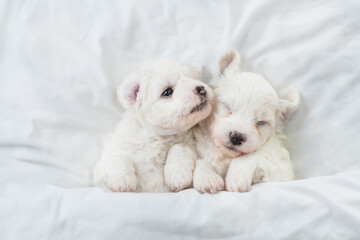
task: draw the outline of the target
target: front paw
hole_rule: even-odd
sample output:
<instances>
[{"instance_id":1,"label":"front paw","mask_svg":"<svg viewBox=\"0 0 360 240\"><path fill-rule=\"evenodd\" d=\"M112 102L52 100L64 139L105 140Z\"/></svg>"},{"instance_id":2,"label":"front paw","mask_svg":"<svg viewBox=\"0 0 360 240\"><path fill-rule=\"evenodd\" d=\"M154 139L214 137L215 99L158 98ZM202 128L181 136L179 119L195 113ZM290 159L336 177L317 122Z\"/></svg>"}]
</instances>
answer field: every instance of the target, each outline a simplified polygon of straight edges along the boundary
<instances>
[{"instance_id":1,"label":"front paw","mask_svg":"<svg viewBox=\"0 0 360 240\"><path fill-rule=\"evenodd\" d=\"M221 176L214 172L204 174L204 173L197 175L199 176L194 177L194 188L201 193L215 193L224 189L224 182Z\"/></svg>"},{"instance_id":2,"label":"front paw","mask_svg":"<svg viewBox=\"0 0 360 240\"><path fill-rule=\"evenodd\" d=\"M193 173L192 170L181 169L177 169L166 166L164 170L165 183L171 190L176 192L182 190L191 186L192 181L193 177Z\"/></svg>"},{"instance_id":3,"label":"front paw","mask_svg":"<svg viewBox=\"0 0 360 240\"><path fill-rule=\"evenodd\" d=\"M106 182L106 187L111 190L115 192L134 192L136 191L137 183L137 179L134 173L129 173L124 175L118 174L113 174L109 176Z\"/></svg>"},{"instance_id":4,"label":"front paw","mask_svg":"<svg viewBox=\"0 0 360 240\"><path fill-rule=\"evenodd\" d=\"M244 177L239 174L228 174L226 177L226 189L231 192L246 192L250 190L251 184L251 179L248 179Z\"/></svg>"}]
</instances>

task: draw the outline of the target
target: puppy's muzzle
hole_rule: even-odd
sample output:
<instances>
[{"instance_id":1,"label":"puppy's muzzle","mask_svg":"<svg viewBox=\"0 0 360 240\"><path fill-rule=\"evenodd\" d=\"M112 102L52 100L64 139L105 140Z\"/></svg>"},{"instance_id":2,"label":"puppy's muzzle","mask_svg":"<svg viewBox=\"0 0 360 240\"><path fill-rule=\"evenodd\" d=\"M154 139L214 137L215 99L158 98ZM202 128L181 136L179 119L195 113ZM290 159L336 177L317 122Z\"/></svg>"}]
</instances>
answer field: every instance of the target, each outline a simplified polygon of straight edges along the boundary
<instances>
[{"instance_id":1,"label":"puppy's muzzle","mask_svg":"<svg viewBox=\"0 0 360 240\"><path fill-rule=\"evenodd\" d=\"M201 103L191 109L190 114L195 113L193 112L198 112L204 109L208 104L207 95L207 91L206 91L204 86L196 86L193 92L200 97L201 101Z\"/></svg>"}]
</instances>

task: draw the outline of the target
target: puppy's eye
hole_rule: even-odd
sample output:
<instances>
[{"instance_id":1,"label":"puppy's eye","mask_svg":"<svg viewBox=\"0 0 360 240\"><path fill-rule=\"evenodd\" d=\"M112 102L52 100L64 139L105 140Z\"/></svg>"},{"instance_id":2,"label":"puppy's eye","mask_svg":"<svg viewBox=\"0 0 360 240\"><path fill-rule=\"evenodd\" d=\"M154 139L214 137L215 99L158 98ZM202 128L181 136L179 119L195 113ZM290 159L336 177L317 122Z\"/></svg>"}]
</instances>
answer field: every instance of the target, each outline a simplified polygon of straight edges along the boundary
<instances>
[{"instance_id":1,"label":"puppy's eye","mask_svg":"<svg viewBox=\"0 0 360 240\"><path fill-rule=\"evenodd\" d=\"M263 126L267 124L269 124L265 121L256 121L256 125L259 126Z\"/></svg>"},{"instance_id":2,"label":"puppy's eye","mask_svg":"<svg viewBox=\"0 0 360 240\"><path fill-rule=\"evenodd\" d=\"M173 89L171 88L167 88L162 94L162 96L167 97L171 96L173 93Z\"/></svg>"}]
</instances>

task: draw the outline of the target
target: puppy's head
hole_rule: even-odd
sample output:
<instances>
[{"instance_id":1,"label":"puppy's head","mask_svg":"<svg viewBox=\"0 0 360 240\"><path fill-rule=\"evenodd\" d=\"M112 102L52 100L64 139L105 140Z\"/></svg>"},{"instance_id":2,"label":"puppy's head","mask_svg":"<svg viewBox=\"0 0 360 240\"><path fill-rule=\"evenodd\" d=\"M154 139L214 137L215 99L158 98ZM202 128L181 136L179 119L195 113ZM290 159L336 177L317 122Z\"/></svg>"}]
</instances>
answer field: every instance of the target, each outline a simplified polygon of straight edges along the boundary
<instances>
[{"instance_id":1,"label":"puppy's head","mask_svg":"<svg viewBox=\"0 0 360 240\"><path fill-rule=\"evenodd\" d=\"M208 116L212 110L213 92L205 83L201 81L202 75L202 67L197 65L185 65L175 61L169 61L160 63L152 68L130 76L123 83L117 90L118 95L118 99L126 109L132 109L136 111L140 111L148 123L162 130L167 133L177 133L188 129Z\"/></svg>"},{"instance_id":2,"label":"puppy's head","mask_svg":"<svg viewBox=\"0 0 360 240\"><path fill-rule=\"evenodd\" d=\"M214 92L217 99L217 103L212 116L209 120L209 125L212 138L220 151L225 155L229 157L236 157L259 150L271 135L275 133L297 108L299 101L299 92L293 88L288 94L285 100L278 98L277 93L267 81L261 76L257 74L248 72L241 72L240 67L240 56L236 50L230 49L219 61L220 75L218 80L214 85Z\"/></svg>"}]
</instances>

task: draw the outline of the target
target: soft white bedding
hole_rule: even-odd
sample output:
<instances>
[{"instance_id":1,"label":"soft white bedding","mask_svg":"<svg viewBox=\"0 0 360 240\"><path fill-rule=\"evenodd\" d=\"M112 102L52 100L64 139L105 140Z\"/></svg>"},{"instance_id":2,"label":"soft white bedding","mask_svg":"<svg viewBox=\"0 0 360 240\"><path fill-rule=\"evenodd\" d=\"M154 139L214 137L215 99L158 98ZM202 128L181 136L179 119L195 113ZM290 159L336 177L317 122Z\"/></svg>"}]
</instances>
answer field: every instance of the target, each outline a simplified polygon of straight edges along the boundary
<instances>
[{"instance_id":1,"label":"soft white bedding","mask_svg":"<svg viewBox=\"0 0 360 240\"><path fill-rule=\"evenodd\" d=\"M0 239L132 239L136 238L167 239L225 238L230 239L359 239L360 235L360 15L360 4L356 1L330 1L326 0L300 1L275 0L249 1L107 1L35 0L31 1L3 0L0 4ZM206 66L210 76L216 76L218 56L230 46L239 49L243 59L243 69L262 73L281 93L289 86L296 86L302 94L302 105L288 126L286 143L290 150L299 180L285 183L268 183L254 186L251 192L242 194L224 192L214 195L202 195L191 189L177 193L155 194L114 193L106 190L91 187L92 168L104 138L115 126L122 114L122 109L115 99L115 88L124 77L157 59L174 58L189 63L200 63Z\"/></svg>"}]
</instances>

